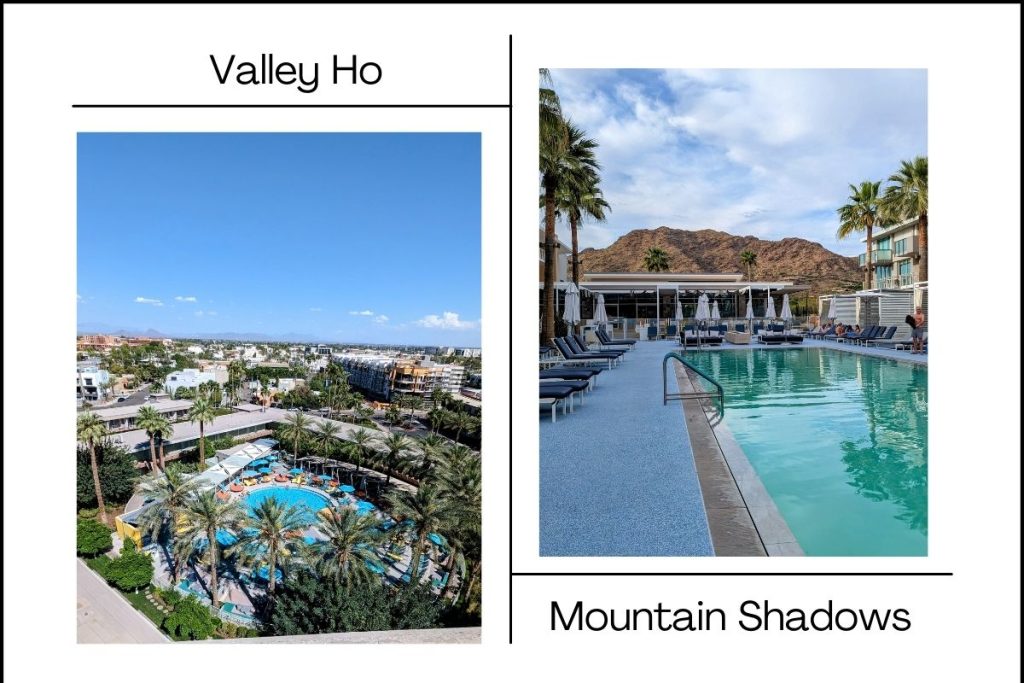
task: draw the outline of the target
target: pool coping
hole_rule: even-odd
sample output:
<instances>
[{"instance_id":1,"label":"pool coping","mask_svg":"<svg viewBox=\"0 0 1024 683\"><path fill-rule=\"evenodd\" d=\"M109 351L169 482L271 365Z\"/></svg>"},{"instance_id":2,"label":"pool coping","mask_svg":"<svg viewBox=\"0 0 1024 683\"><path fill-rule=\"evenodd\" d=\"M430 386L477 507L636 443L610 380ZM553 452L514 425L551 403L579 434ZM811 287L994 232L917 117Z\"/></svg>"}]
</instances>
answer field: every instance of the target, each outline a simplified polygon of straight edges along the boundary
<instances>
[{"instance_id":1,"label":"pool coping","mask_svg":"<svg viewBox=\"0 0 1024 683\"><path fill-rule=\"evenodd\" d=\"M733 434L723 422L711 423L717 414L710 399L692 399L682 401L687 430L702 492L707 519L716 556L803 556L804 552ZM680 364L676 366L676 377L680 393L696 392L696 374Z\"/></svg>"}]
</instances>

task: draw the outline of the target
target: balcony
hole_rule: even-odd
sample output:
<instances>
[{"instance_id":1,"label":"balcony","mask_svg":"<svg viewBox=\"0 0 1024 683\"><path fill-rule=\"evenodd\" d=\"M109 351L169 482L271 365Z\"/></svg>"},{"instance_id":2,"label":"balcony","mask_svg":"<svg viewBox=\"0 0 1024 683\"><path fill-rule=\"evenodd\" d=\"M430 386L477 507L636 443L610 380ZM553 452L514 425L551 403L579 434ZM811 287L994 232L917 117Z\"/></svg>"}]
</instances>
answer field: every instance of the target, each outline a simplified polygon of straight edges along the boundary
<instances>
[{"instance_id":1,"label":"balcony","mask_svg":"<svg viewBox=\"0 0 1024 683\"><path fill-rule=\"evenodd\" d=\"M898 240L894 243L894 256L898 258L905 257L915 257L919 255L918 245L916 237L909 237Z\"/></svg>"},{"instance_id":2,"label":"balcony","mask_svg":"<svg viewBox=\"0 0 1024 683\"><path fill-rule=\"evenodd\" d=\"M871 256L872 266L881 265L887 265L892 263L893 258L893 254L892 250L887 249L885 250L873 250ZM863 268L866 264L866 254L861 254L859 257L859 265Z\"/></svg>"}]
</instances>

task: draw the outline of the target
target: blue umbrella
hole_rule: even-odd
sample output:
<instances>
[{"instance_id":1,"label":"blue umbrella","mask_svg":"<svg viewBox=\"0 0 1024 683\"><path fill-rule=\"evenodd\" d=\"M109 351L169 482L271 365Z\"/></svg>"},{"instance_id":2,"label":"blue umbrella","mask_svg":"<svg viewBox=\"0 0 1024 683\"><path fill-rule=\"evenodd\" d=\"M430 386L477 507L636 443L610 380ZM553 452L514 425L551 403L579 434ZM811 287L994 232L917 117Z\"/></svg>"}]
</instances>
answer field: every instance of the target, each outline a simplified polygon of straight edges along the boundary
<instances>
[{"instance_id":1,"label":"blue umbrella","mask_svg":"<svg viewBox=\"0 0 1024 683\"><path fill-rule=\"evenodd\" d=\"M294 475L300 474L304 471L300 468L292 468L289 472Z\"/></svg>"},{"instance_id":2,"label":"blue umbrella","mask_svg":"<svg viewBox=\"0 0 1024 683\"><path fill-rule=\"evenodd\" d=\"M368 569L372 572L378 574L384 574L385 570L383 566L379 564L372 562L368 559L364 561Z\"/></svg>"},{"instance_id":3,"label":"blue umbrella","mask_svg":"<svg viewBox=\"0 0 1024 683\"><path fill-rule=\"evenodd\" d=\"M257 472L252 470L243 470L239 476L244 479L245 478L253 478L259 475Z\"/></svg>"},{"instance_id":4,"label":"blue umbrella","mask_svg":"<svg viewBox=\"0 0 1024 683\"><path fill-rule=\"evenodd\" d=\"M267 467L261 467L258 471L263 474L269 474L271 473L271 469Z\"/></svg>"},{"instance_id":5,"label":"blue umbrella","mask_svg":"<svg viewBox=\"0 0 1024 683\"><path fill-rule=\"evenodd\" d=\"M231 545L237 541L237 537L233 534L224 529L219 529L216 533L216 539L218 544L222 546ZM209 544L208 539L204 536L195 542L195 547L200 550L205 549Z\"/></svg>"},{"instance_id":6,"label":"blue umbrella","mask_svg":"<svg viewBox=\"0 0 1024 683\"><path fill-rule=\"evenodd\" d=\"M265 459L259 459L253 461L248 465L251 467L257 467L264 466L269 462Z\"/></svg>"},{"instance_id":7,"label":"blue umbrella","mask_svg":"<svg viewBox=\"0 0 1024 683\"><path fill-rule=\"evenodd\" d=\"M311 545L316 543L320 540L312 536L303 536L303 539L306 544Z\"/></svg>"},{"instance_id":8,"label":"blue umbrella","mask_svg":"<svg viewBox=\"0 0 1024 683\"><path fill-rule=\"evenodd\" d=\"M278 456L275 454L270 455L266 456L265 460L270 461L274 461L278 460Z\"/></svg>"},{"instance_id":9,"label":"blue umbrella","mask_svg":"<svg viewBox=\"0 0 1024 683\"><path fill-rule=\"evenodd\" d=\"M436 533L428 533L428 539L436 545L441 546L445 544L445 541L443 537Z\"/></svg>"},{"instance_id":10,"label":"blue umbrella","mask_svg":"<svg viewBox=\"0 0 1024 683\"><path fill-rule=\"evenodd\" d=\"M259 568L256 573L256 577L264 581L269 581L269 570L268 566L264 565ZM282 571L276 567L274 575L276 581L281 581L283 577Z\"/></svg>"},{"instance_id":11,"label":"blue umbrella","mask_svg":"<svg viewBox=\"0 0 1024 683\"><path fill-rule=\"evenodd\" d=\"M343 485L339 487L340 491L341 491L345 493L351 493L355 491L354 487L350 485Z\"/></svg>"}]
</instances>

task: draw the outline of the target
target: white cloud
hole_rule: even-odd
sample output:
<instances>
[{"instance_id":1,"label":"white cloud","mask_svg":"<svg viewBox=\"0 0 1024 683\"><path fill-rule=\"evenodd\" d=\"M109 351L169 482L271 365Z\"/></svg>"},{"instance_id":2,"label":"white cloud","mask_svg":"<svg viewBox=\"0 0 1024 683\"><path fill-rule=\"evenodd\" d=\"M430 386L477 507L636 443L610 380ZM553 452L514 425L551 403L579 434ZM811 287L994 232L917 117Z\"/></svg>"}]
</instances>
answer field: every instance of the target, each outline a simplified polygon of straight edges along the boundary
<instances>
[{"instance_id":1,"label":"white cloud","mask_svg":"<svg viewBox=\"0 0 1024 683\"><path fill-rule=\"evenodd\" d=\"M162 301L158 299L149 298L138 296L134 300L135 303L146 304L155 306L159 307L164 305Z\"/></svg>"},{"instance_id":2,"label":"white cloud","mask_svg":"<svg viewBox=\"0 0 1024 683\"><path fill-rule=\"evenodd\" d=\"M440 316L430 314L419 320L415 324L423 327L456 330L466 330L475 328L478 322L460 320L459 314L452 312L446 311Z\"/></svg>"},{"instance_id":3,"label":"white cloud","mask_svg":"<svg viewBox=\"0 0 1024 683\"><path fill-rule=\"evenodd\" d=\"M378 324L385 324L389 321L389 317L385 315L381 314L374 318L374 322Z\"/></svg>"},{"instance_id":4,"label":"white cloud","mask_svg":"<svg viewBox=\"0 0 1024 683\"><path fill-rule=\"evenodd\" d=\"M375 313L371 310L363 310L361 311L349 311L349 315L360 316L373 316Z\"/></svg>"},{"instance_id":5,"label":"white cloud","mask_svg":"<svg viewBox=\"0 0 1024 683\"><path fill-rule=\"evenodd\" d=\"M83 297L79 294L76 294L76 299L78 303L81 303L83 301Z\"/></svg>"},{"instance_id":6,"label":"white cloud","mask_svg":"<svg viewBox=\"0 0 1024 683\"><path fill-rule=\"evenodd\" d=\"M321 312L322 310L322 308L318 307L310 307L309 310L311 312Z\"/></svg>"},{"instance_id":7,"label":"white cloud","mask_svg":"<svg viewBox=\"0 0 1024 683\"><path fill-rule=\"evenodd\" d=\"M175 301L189 303L196 303L198 299L194 296L175 296Z\"/></svg>"},{"instance_id":8,"label":"white cloud","mask_svg":"<svg viewBox=\"0 0 1024 683\"><path fill-rule=\"evenodd\" d=\"M195 317L212 316L216 316L218 312L214 311L209 311L199 310L194 313Z\"/></svg>"}]
</instances>

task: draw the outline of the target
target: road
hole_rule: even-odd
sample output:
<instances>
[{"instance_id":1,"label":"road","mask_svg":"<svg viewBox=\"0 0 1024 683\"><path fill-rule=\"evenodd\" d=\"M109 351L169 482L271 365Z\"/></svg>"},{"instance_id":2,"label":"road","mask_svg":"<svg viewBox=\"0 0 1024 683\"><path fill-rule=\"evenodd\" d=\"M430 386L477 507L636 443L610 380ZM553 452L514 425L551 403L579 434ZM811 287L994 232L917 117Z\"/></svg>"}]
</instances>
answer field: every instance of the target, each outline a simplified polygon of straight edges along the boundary
<instances>
[{"instance_id":1,"label":"road","mask_svg":"<svg viewBox=\"0 0 1024 683\"><path fill-rule=\"evenodd\" d=\"M147 383L123 401L110 404L110 407L125 407L145 404L148 398L150 390L149 386Z\"/></svg>"},{"instance_id":2,"label":"road","mask_svg":"<svg viewBox=\"0 0 1024 683\"><path fill-rule=\"evenodd\" d=\"M170 641L147 618L132 607L127 601L86 566L83 561L77 560L77 643L164 643Z\"/></svg>"}]
</instances>

